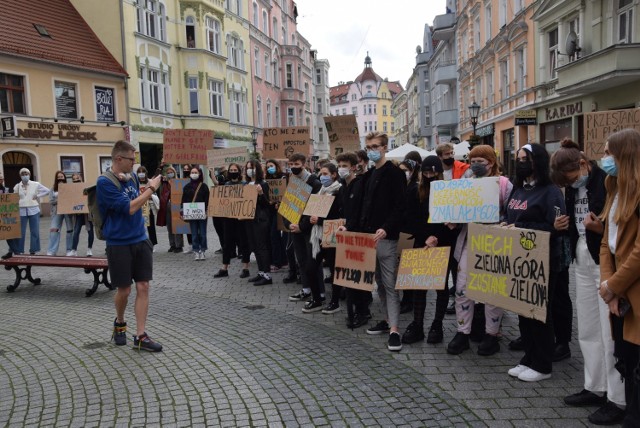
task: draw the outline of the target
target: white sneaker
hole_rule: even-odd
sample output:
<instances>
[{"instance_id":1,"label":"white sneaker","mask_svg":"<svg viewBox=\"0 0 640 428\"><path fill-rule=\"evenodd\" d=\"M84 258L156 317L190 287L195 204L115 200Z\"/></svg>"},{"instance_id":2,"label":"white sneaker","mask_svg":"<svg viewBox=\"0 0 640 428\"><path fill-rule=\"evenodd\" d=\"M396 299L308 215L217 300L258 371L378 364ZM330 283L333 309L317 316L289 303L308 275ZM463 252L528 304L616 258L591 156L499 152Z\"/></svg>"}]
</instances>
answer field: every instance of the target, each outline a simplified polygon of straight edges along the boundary
<instances>
[{"instance_id":1,"label":"white sneaker","mask_svg":"<svg viewBox=\"0 0 640 428\"><path fill-rule=\"evenodd\" d=\"M55 253L51 252L52 251L47 251L47 256L55 256Z\"/></svg>"},{"instance_id":2,"label":"white sneaker","mask_svg":"<svg viewBox=\"0 0 640 428\"><path fill-rule=\"evenodd\" d=\"M154 244L153 249L153 253L157 252L156 251L156 247Z\"/></svg>"},{"instance_id":3,"label":"white sneaker","mask_svg":"<svg viewBox=\"0 0 640 428\"><path fill-rule=\"evenodd\" d=\"M69 257L74 256L74 252L73 250L69 250L68 252L67 250L66 256Z\"/></svg>"},{"instance_id":4,"label":"white sneaker","mask_svg":"<svg viewBox=\"0 0 640 428\"><path fill-rule=\"evenodd\" d=\"M518 379L523 381L530 382L535 382L551 378L551 373L545 374L541 373L533 369L529 368L518 375Z\"/></svg>"},{"instance_id":5,"label":"white sneaker","mask_svg":"<svg viewBox=\"0 0 640 428\"><path fill-rule=\"evenodd\" d=\"M93 256L92 249L90 248L88 248L86 254L87 257L91 257Z\"/></svg>"},{"instance_id":6,"label":"white sneaker","mask_svg":"<svg viewBox=\"0 0 640 428\"><path fill-rule=\"evenodd\" d=\"M515 377L519 377L519 375L527 370L529 370L529 367L520 364L515 367L509 370L508 373L510 376Z\"/></svg>"},{"instance_id":7,"label":"white sneaker","mask_svg":"<svg viewBox=\"0 0 640 428\"><path fill-rule=\"evenodd\" d=\"M200 253L200 260L205 260L205 252L203 251L201 252Z\"/></svg>"},{"instance_id":8,"label":"white sneaker","mask_svg":"<svg viewBox=\"0 0 640 428\"><path fill-rule=\"evenodd\" d=\"M183 254L189 254L193 252L193 250L186 247L184 247L183 252Z\"/></svg>"},{"instance_id":9,"label":"white sneaker","mask_svg":"<svg viewBox=\"0 0 640 428\"><path fill-rule=\"evenodd\" d=\"M194 260L199 261L200 259L200 252L199 252L195 253L195 255Z\"/></svg>"}]
</instances>

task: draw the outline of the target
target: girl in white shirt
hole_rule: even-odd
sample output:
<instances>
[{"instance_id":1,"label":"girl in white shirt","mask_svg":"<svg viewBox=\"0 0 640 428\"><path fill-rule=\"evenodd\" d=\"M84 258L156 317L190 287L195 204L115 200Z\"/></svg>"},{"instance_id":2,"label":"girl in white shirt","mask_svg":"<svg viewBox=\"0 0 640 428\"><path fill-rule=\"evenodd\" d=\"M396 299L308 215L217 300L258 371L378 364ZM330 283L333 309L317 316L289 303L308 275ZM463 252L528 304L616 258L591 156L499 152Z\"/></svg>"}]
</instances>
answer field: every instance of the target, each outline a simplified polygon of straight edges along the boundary
<instances>
[{"instance_id":1,"label":"girl in white shirt","mask_svg":"<svg viewBox=\"0 0 640 428\"><path fill-rule=\"evenodd\" d=\"M40 198L49 194L50 190L38 182L30 180L31 175L29 169L23 167L20 171L21 182L15 185L14 190L20 197L19 201L21 224L21 237L18 246L19 253L24 253L27 225L29 225L30 233L30 247L29 251L31 255L35 254L40 251L39 223L40 215Z\"/></svg>"}]
</instances>

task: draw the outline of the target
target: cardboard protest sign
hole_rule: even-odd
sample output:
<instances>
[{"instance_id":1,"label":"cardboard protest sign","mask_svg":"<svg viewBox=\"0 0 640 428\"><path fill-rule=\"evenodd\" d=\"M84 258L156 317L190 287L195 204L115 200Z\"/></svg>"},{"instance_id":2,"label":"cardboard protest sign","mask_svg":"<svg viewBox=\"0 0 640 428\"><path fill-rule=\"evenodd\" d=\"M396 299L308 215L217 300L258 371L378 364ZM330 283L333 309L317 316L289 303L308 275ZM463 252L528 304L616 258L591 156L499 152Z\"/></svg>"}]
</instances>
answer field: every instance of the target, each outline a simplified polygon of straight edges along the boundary
<instances>
[{"instance_id":1,"label":"cardboard protest sign","mask_svg":"<svg viewBox=\"0 0 640 428\"><path fill-rule=\"evenodd\" d=\"M323 220L323 235L321 245L324 248L335 248L337 244L336 238L336 234L340 226L344 226L346 222L345 219L337 219L333 220Z\"/></svg>"},{"instance_id":2,"label":"cardboard protest sign","mask_svg":"<svg viewBox=\"0 0 640 428\"><path fill-rule=\"evenodd\" d=\"M213 149L214 139L214 132L211 130L187 129L165 129L163 132L163 158L165 163L169 164L173 163L178 164L207 164L207 150Z\"/></svg>"},{"instance_id":3,"label":"cardboard protest sign","mask_svg":"<svg viewBox=\"0 0 640 428\"><path fill-rule=\"evenodd\" d=\"M308 154L310 146L309 141L309 127L287 127L283 128L268 128L264 129L263 138L263 143L262 156L266 159L272 158L279 159L288 159L291 154L296 153Z\"/></svg>"},{"instance_id":4,"label":"cardboard protest sign","mask_svg":"<svg viewBox=\"0 0 640 428\"><path fill-rule=\"evenodd\" d=\"M328 214L335 199L335 196L331 195L327 195L311 194L304 210L303 215L316 216L321 218L325 218Z\"/></svg>"},{"instance_id":5,"label":"cardboard protest sign","mask_svg":"<svg viewBox=\"0 0 640 428\"><path fill-rule=\"evenodd\" d=\"M324 117L325 126L327 130L330 144L331 153L334 157L344 152L354 152L360 149L360 139L356 117L355 115L342 115L338 116L328 116Z\"/></svg>"},{"instance_id":6,"label":"cardboard protest sign","mask_svg":"<svg viewBox=\"0 0 640 428\"><path fill-rule=\"evenodd\" d=\"M231 218L242 220L253 219L255 216L258 194L257 186L249 184L247 185L239 184L235 185L231 185L215 186L210 193L208 216Z\"/></svg>"},{"instance_id":7,"label":"cardboard protest sign","mask_svg":"<svg viewBox=\"0 0 640 428\"><path fill-rule=\"evenodd\" d=\"M269 187L269 198L270 202L275 203L280 203L286 191L287 185L286 178L280 179L265 179Z\"/></svg>"},{"instance_id":8,"label":"cardboard protest sign","mask_svg":"<svg viewBox=\"0 0 640 428\"><path fill-rule=\"evenodd\" d=\"M633 128L640 132L640 108L594 112L584 114L584 151L587 157L594 160L598 160L604 156L604 147L609 135L626 128Z\"/></svg>"},{"instance_id":9,"label":"cardboard protest sign","mask_svg":"<svg viewBox=\"0 0 640 428\"><path fill-rule=\"evenodd\" d=\"M188 202L183 204L183 220L205 220L207 217L207 213L205 209L205 202Z\"/></svg>"},{"instance_id":10,"label":"cardboard protest sign","mask_svg":"<svg viewBox=\"0 0 640 428\"><path fill-rule=\"evenodd\" d=\"M246 148L242 147L236 148L207 150L207 164L208 168L213 169L227 166L231 163L236 163L242 166L244 166L248 160L249 156Z\"/></svg>"},{"instance_id":11,"label":"cardboard protest sign","mask_svg":"<svg viewBox=\"0 0 640 428\"><path fill-rule=\"evenodd\" d=\"M296 177L292 176L289 181L288 187L279 207L278 213L293 224L298 224L302 216L306 204L311 194L312 187Z\"/></svg>"},{"instance_id":12,"label":"cardboard protest sign","mask_svg":"<svg viewBox=\"0 0 640 428\"><path fill-rule=\"evenodd\" d=\"M88 187L86 183L60 183L58 187L58 191L57 214L89 214L87 197L84 193L84 188Z\"/></svg>"},{"instance_id":13,"label":"cardboard protest sign","mask_svg":"<svg viewBox=\"0 0 640 428\"><path fill-rule=\"evenodd\" d=\"M499 221L499 191L498 176L474 179L440 180L431 182L429 200L430 214L429 223L469 223L473 222L486 223L495 223Z\"/></svg>"},{"instance_id":14,"label":"cardboard protest sign","mask_svg":"<svg viewBox=\"0 0 640 428\"><path fill-rule=\"evenodd\" d=\"M151 209L150 211L149 201L147 201L142 207L142 213L144 221L145 227L149 227L150 225L150 215Z\"/></svg>"},{"instance_id":15,"label":"cardboard protest sign","mask_svg":"<svg viewBox=\"0 0 640 428\"><path fill-rule=\"evenodd\" d=\"M549 245L550 233L541 231L474 224L470 224L467 239L467 267L468 271L466 296L474 300L494 305L526 317L545 322L549 297Z\"/></svg>"},{"instance_id":16,"label":"cardboard protest sign","mask_svg":"<svg viewBox=\"0 0 640 428\"><path fill-rule=\"evenodd\" d=\"M372 291L375 278L376 254L376 243L373 238L374 234L369 234L354 232L338 232L336 235L336 252L334 274L334 284L350 288Z\"/></svg>"},{"instance_id":17,"label":"cardboard protest sign","mask_svg":"<svg viewBox=\"0 0 640 428\"><path fill-rule=\"evenodd\" d=\"M180 213L182 206L182 199L183 189L191 180L188 178L184 179L170 179L171 189L171 209L172 229L172 233L177 234L190 234L191 232L189 224L180 217Z\"/></svg>"},{"instance_id":18,"label":"cardboard protest sign","mask_svg":"<svg viewBox=\"0 0 640 428\"><path fill-rule=\"evenodd\" d=\"M406 249L402 251L396 283L396 289L401 290L441 290L445 288L447 271L449 259L450 247L434 247L426 248Z\"/></svg>"},{"instance_id":19,"label":"cardboard protest sign","mask_svg":"<svg viewBox=\"0 0 640 428\"><path fill-rule=\"evenodd\" d=\"M0 239L4 240L9 239L21 238L21 227L19 207L19 195L16 193L2 193L0 196Z\"/></svg>"}]
</instances>

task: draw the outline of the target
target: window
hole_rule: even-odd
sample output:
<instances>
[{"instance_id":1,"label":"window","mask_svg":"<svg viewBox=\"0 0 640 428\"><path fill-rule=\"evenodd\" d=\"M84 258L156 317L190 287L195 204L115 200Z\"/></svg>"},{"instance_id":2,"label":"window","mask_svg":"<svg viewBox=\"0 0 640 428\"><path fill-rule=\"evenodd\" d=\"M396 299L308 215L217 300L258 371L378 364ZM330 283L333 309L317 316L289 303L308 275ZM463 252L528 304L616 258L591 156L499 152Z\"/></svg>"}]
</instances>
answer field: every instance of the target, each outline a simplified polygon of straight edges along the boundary
<instances>
[{"instance_id":1,"label":"window","mask_svg":"<svg viewBox=\"0 0 640 428\"><path fill-rule=\"evenodd\" d=\"M508 58L507 58L500 62L500 83L502 94L502 99L506 99L510 96L509 73L509 65Z\"/></svg>"},{"instance_id":2,"label":"window","mask_svg":"<svg viewBox=\"0 0 640 428\"><path fill-rule=\"evenodd\" d=\"M278 38L278 27L277 19L274 17L272 20L272 39L276 40L277 42Z\"/></svg>"},{"instance_id":3,"label":"window","mask_svg":"<svg viewBox=\"0 0 640 428\"><path fill-rule=\"evenodd\" d=\"M395 123L393 122L391 122L391 132L395 132Z\"/></svg>"},{"instance_id":4,"label":"window","mask_svg":"<svg viewBox=\"0 0 640 428\"><path fill-rule=\"evenodd\" d=\"M278 74L278 68L279 68L277 56L274 56L272 70L273 78L272 80L276 87L280 87L280 80Z\"/></svg>"},{"instance_id":5,"label":"window","mask_svg":"<svg viewBox=\"0 0 640 428\"><path fill-rule=\"evenodd\" d=\"M305 101L308 102L309 102L309 96L310 92L309 90L309 86L308 82L305 82L304 85Z\"/></svg>"},{"instance_id":6,"label":"window","mask_svg":"<svg viewBox=\"0 0 640 428\"><path fill-rule=\"evenodd\" d=\"M191 114L198 114L199 110L198 107L198 77L188 77L189 89L190 111Z\"/></svg>"},{"instance_id":7,"label":"window","mask_svg":"<svg viewBox=\"0 0 640 428\"><path fill-rule=\"evenodd\" d=\"M516 14L523 9L524 5L524 0L514 0L514 15Z\"/></svg>"},{"instance_id":8,"label":"window","mask_svg":"<svg viewBox=\"0 0 640 428\"><path fill-rule=\"evenodd\" d=\"M493 70L489 70L486 74L486 90L487 100L489 105L493 105L494 101L494 89L493 74Z\"/></svg>"},{"instance_id":9,"label":"window","mask_svg":"<svg viewBox=\"0 0 640 428\"><path fill-rule=\"evenodd\" d=\"M368 131L368 127L367 122L364 122L364 132L367 133Z\"/></svg>"},{"instance_id":10,"label":"window","mask_svg":"<svg viewBox=\"0 0 640 428\"><path fill-rule=\"evenodd\" d=\"M265 53L264 58L264 77L267 82L270 82L270 74L269 70L270 64L270 57L268 53Z\"/></svg>"},{"instance_id":11,"label":"window","mask_svg":"<svg viewBox=\"0 0 640 428\"><path fill-rule=\"evenodd\" d=\"M301 84L302 80L301 73L301 67L299 64L297 67L297 83L296 87L299 89L301 89Z\"/></svg>"},{"instance_id":12,"label":"window","mask_svg":"<svg viewBox=\"0 0 640 428\"><path fill-rule=\"evenodd\" d=\"M186 36L187 44L187 48L194 48L196 47L195 40L195 21L193 16L189 16L186 18L185 27Z\"/></svg>"},{"instance_id":13,"label":"window","mask_svg":"<svg viewBox=\"0 0 640 428\"><path fill-rule=\"evenodd\" d=\"M230 122L237 124L247 124L247 114L248 106L247 101L246 94L238 91L230 90Z\"/></svg>"},{"instance_id":14,"label":"window","mask_svg":"<svg viewBox=\"0 0 640 428\"><path fill-rule=\"evenodd\" d=\"M383 107L383 116L387 116L387 107L385 104Z\"/></svg>"},{"instance_id":15,"label":"window","mask_svg":"<svg viewBox=\"0 0 640 428\"><path fill-rule=\"evenodd\" d=\"M632 42L633 38L633 0L619 0L618 11L618 43L628 43Z\"/></svg>"},{"instance_id":16,"label":"window","mask_svg":"<svg viewBox=\"0 0 640 428\"><path fill-rule=\"evenodd\" d=\"M383 132L388 132L388 125L386 121L384 122L383 123Z\"/></svg>"},{"instance_id":17,"label":"window","mask_svg":"<svg viewBox=\"0 0 640 428\"><path fill-rule=\"evenodd\" d=\"M228 50L229 52L227 61L230 66L238 68L244 70L244 52L243 41L235 35L228 35Z\"/></svg>"},{"instance_id":18,"label":"window","mask_svg":"<svg viewBox=\"0 0 640 428\"><path fill-rule=\"evenodd\" d=\"M499 0L499 27L501 28L506 25L507 19L507 0Z\"/></svg>"},{"instance_id":19,"label":"window","mask_svg":"<svg viewBox=\"0 0 640 428\"><path fill-rule=\"evenodd\" d=\"M481 28L480 21L480 17L478 16L477 15L474 21L474 48L476 52L481 49L480 48L481 33L480 26Z\"/></svg>"},{"instance_id":20,"label":"window","mask_svg":"<svg viewBox=\"0 0 640 428\"><path fill-rule=\"evenodd\" d=\"M142 34L161 40L165 40L165 13L163 4L156 0L138 0L137 5L137 31Z\"/></svg>"},{"instance_id":21,"label":"window","mask_svg":"<svg viewBox=\"0 0 640 428\"><path fill-rule=\"evenodd\" d=\"M373 122L374 126L374 131L377 131L377 121Z\"/></svg>"},{"instance_id":22,"label":"window","mask_svg":"<svg viewBox=\"0 0 640 428\"><path fill-rule=\"evenodd\" d=\"M488 4L485 8L485 43L489 42L491 40L492 24L492 8L490 4Z\"/></svg>"},{"instance_id":23,"label":"window","mask_svg":"<svg viewBox=\"0 0 640 428\"><path fill-rule=\"evenodd\" d=\"M286 25L283 25L281 29L282 29L282 43L283 45L287 45L288 43L288 34Z\"/></svg>"},{"instance_id":24,"label":"window","mask_svg":"<svg viewBox=\"0 0 640 428\"><path fill-rule=\"evenodd\" d=\"M322 103L322 99L318 98L316 102L316 113L321 114L323 113Z\"/></svg>"},{"instance_id":25,"label":"window","mask_svg":"<svg viewBox=\"0 0 640 428\"><path fill-rule=\"evenodd\" d=\"M342 115L346 115L346 107L344 108L342 108Z\"/></svg>"},{"instance_id":26,"label":"window","mask_svg":"<svg viewBox=\"0 0 640 428\"><path fill-rule=\"evenodd\" d=\"M321 70L322 69L316 68L315 73L316 81L316 85L321 85L322 83L322 75Z\"/></svg>"},{"instance_id":27,"label":"window","mask_svg":"<svg viewBox=\"0 0 640 428\"><path fill-rule=\"evenodd\" d=\"M263 33L267 35L269 34L268 29L268 16L267 11L263 9L262 14L262 29Z\"/></svg>"},{"instance_id":28,"label":"window","mask_svg":"<svg viewBox=\"0 0 640 428\"><path fill-rule=\"evenodd\" d=\"M77 93L76 84L67 82L55 81L55 95L56 117L61 118L74 119L78 119L77 100Z\"/></svg>"},{"instance_id":29,"label":"window","mask_svg":"<svg viewBox=\"0 0 640 428\"><path fill-rule=\"evenodd\" d=\"M262 101L260 96L258 96L256 100L256 110L258 127L262 128L263 126L262 107Z\"/></svg>"},{"instance_id":30,"label":"window","mask_svg":"<svg viewBox=\"0 0 640 428\"><path fill-rule=\"evenodd\" d=\"M11 74L0 73L0 112L7 113L11 113L26 114L24 87L24 76L10 75Z\"/></svg>"},{"instance_id":31,"label":"window","mask_svg":"<svg viewBox=\"0 0 640 428\"><path fill-rule=\"evenodd\" d=\"M168 76L166 72L163 72L143 66L140 70L142 78L140 79L141 91L141 100L142 108L150 110L169 112L168 81Z\"/></svg>"},{"instance_id":32,"label":"window","mask_svg":"<svg viewBox=\"0 0 640 428\"><path fill-rule=\"evenodd\" d=\"M220 35L220 23L216 20L211 17L206 17L207 35L207 48L208 50L217 54L220 54L220 46L221 42Z\"/></svg>"},{"instance_id":33,"label":"window","mask_svg":"<svg viewBox=\"0 0 640 428\"><path fill-rule=\"evenodd\" d=\"M357 107L352 107L352 114L356 116L358 115Z\"/></svg>"},{"instance_id":34,"label":"window","mask_svg":"<svg viewBox=\"0 0 640 428\"><path fill-rule=\"evenodd\" d=\"M515 55L516 64L515 65L516 91L521 92L525 89L526 85L526 47L521 48L516 50Z\"/></svg>"},{"instance_id":35,"label":"window","mask_svg":"<svg viewBox=\"0 0 640 428\"><path fill-rule=\"evenodd\" d=\"M257 28L259 28L259 19L258 6L256 2L254 1L252 5L253 19L253 25Z\"/></svg>"},{"instance_id":36,"label":"window","mask_svg":"<svg viewBox=\"0 0 640 428\"><path fill-rule=\"evenodd\" d=\"M209 80L208 85L209 95L210 115L218 117L223 117L223 82L214 80Z\"/></svg>"},{"instance_id":37,"label":"window","mask_svg":"<svg viewBox=\"0 0 640 428\"><path fill-rule=\"evenodd\" d=\"M372 113L372 105L370 104L368 104L368 114L371 115Z\"/></svg>"},{"instance_id":38,"label":"window","mask_svg":"<svg viewBox=\"0 0 640 428\"><path fill-rule=\"evenodd\" d=\"M287 110L287 126L295 126L295 110L293 107L289 107Z\"/></svg>"},{"instance_id":39,"label":"window","mask_svg":"<svg viewBox=\"0 0 640 428\"><path fill-rule=\"evenodd\" d=\"M366 115L367 113L367 106L365 105L363 105L363 115Z\"/></svg>"},{"instance_id":40,"label":"window","mask_svg":"<svg viewBox=\"0 0 640 428\"><path fill-rule=\"evenodd\" d=\"M318 130L319 143L324 141L324 132L322 127L321 126Z\"/></svg>"},{"instance_id":41,"label":"window","mask_svg":"<svg viewBox=\"0 0 640 428\"><path fill-rule=\"evenodd\" d=\"M373 114L377 114L377 105L375 104L373 104Z\"/></svg>"},{"instance_id":42,"label":"window","mask_svg":"<svg viewBox=\"0 0 640 428\"><path fill-rule=\"evenodd\" d=\"M61 169L65 174L65 176L70 176L75 173L80 174L81 177L84 177L83 160L82 156L60 156L60 163Z\"/></svg>"},{"instance_id":43,"label":"window","mask_svg":"<svg viewBox=\"0 0 640 428\"><path fill-rule=\"evenodd\" d=\"M287 63L285 67L286 71L286 88L293 88L293 83L292 68L292 64L288 63Z\"/></svg>"},{"instance_id":44,"label":"window","mask_svg":"<svg viewBox=\"0 0 640 428\"><path fill-rule=\"evenodd\" d=\"M241 17L242 15L242 0L235 0L236 10L236 14Z\"/></svg>"},{"instance_id":45,"label":"window","mask_svg":"<svg viewBox=\"0 0 640 428\"><path fill-rule=\"evenodd\" d=\"M475 82L475 99L482 107L482 79L480 76Z\"/></svg>"},{"instance_id":46,"label":"window","mask_svg":"<svg viewBox=\"0 0 640 428\"><path fill-rule=\"evenodd\" d=\"M271 127L272 125L271 105L271 101L269 100L267 100L266 107L266 123L267 127Z\"/></svg>"},{"instance_id":47,"label":"window","mask_svg":"<svg viewBox=\"0 0 640 428\"><path fill-rule=\"evenodd\" d=\"M580 20L579 16L578 16L573 19L569 21L569 31L575 33L577 37L576 47L578 47L580 43ZM569 61L571 62L577 60L579 57L579 53L577 50L573 55L569 56Z\"/></svg>"},{"instance_id":48,"label":"window","mask_svg":"<svg viewBox=\"0 0 640 428\"><path fill-rule=\"evenodd\" d=\"M254 55L254 66L255 76L260 77L261 69L259 61L260 57L260 53L259 48L255 48Z\"/></svg>"},{"instance_id":49,"label":"window","mask_svg":"<svg viewBox=\"0 0 640 428\"><path fill-rule=\"evenodd\" d=\"M280 126L281 122L281 120L280 107L276 105L275 108L275 119L276 123L275 124L276 126Z\"/></svg>"},{"instance_id":50,"label":"window","mask_svg":"<svg viewBox=\"0 0 640 428\"><path fill-rule=\"evenodd\" d=\"M357 96L356 94L352 94L352 101L356 101L357 100Z\"/></svg>"},{"instance_id":51,"label":"window","mask_svg":"<svg viewBox=\"0 0 640 428\"><path fill-rule=\"evenodd\" d=\"M557 65L558 39L558 29L556 28L547 33L548 43L548 55L549 77L551 79L555 79L557 76L556 69Z\"/></svg>"}]
</instances>

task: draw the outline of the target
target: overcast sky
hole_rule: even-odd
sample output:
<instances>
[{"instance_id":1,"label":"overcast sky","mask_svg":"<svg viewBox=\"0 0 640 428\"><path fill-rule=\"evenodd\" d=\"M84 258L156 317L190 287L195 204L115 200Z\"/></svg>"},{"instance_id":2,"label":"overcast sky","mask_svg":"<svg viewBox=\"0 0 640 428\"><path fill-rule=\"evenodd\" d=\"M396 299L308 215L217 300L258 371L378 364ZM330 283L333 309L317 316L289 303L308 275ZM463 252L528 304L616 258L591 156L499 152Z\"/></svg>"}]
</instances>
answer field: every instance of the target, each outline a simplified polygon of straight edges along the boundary
<instances>
[{"instance_id":1,"label":"overcast sky","mask_svg":"<svg viewBox=\"0 0 640 428\"><path fill-rule=\"evenodd\" d=\"M399 81L404 88L415 64L416 46L422 44L425 24L432 25L435 16L446 12L446 0L399 0L394 2L379 0L295 0L298 8L298 32L311 43L312 49L317 49L319 58L329 60L330 66L329 75L330 85L334 86L340 81L354 80L361 72L364 67L364 60L368 50L374 71L383 78L387 78L391 81Z\"/></svg>"}]
</instances>

